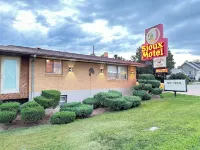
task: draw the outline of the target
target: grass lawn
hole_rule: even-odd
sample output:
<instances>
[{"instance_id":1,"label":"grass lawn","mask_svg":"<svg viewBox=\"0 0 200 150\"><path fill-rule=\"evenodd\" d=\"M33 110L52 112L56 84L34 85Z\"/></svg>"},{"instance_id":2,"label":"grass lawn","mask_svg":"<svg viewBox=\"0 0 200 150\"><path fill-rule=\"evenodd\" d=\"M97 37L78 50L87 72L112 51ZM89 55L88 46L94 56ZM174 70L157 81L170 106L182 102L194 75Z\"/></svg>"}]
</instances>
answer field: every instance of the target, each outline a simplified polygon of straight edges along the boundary
<instances>
[{"instance_id":1,"label":"grass lawn","mask_svg":"<svg viewBox=\"0 0 200 150\"><path fill-rule=\"evenodd\" d=\"M116 149L125 150L184 150L189 149L196 150L200 149L200 97L181 95L178 94L175 99L172 94L163 94L164 98L161 100L152 100L143 102L141 107L121 112L113 112L107 113L91 118L79 120L66 125L46 125L35 127L0 132L0 149L5 150L30 150L34 149L38 150L43 149L60 150L64 149L69 150L118 150ZM149 131L148 129L154 126L160 128L155 131Z\"/></svg>"}]
</instances>

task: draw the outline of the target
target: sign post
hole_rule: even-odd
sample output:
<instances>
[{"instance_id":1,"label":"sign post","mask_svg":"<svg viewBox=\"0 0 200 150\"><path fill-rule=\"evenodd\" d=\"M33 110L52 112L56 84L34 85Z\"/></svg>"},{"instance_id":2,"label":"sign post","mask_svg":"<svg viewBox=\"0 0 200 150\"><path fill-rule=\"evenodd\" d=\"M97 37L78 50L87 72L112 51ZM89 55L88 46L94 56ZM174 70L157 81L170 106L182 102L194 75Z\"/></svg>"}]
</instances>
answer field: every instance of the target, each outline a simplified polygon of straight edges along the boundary
<instances>
[{"instance_id":1,"label":"sign post","mask_svg":"<svg viewBox=\"0 0 200 150\"><path fill-rule=\"evenodd\" d=\"M187 85L186 80L178 79L174 79L176 80L164 80L164 91L173 91L174 93L175 98L176 96L176 92L187 92Z\"/></svg>"}]
</instances>

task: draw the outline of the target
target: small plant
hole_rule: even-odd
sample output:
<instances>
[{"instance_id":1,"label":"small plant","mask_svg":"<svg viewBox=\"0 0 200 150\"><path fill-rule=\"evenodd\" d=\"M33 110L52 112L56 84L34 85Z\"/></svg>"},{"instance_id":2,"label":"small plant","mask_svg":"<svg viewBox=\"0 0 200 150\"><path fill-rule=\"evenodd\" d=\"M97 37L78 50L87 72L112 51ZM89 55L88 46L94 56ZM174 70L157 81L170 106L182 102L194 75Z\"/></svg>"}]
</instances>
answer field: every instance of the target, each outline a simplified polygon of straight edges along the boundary
<instances>
[{"instance_id":1,"label":"small plant","mask_svg":"<svg viewBox=\"0 0 200 150\"><path fill-rule=\"evenodd\" d=\"M93 107L94 109L100 107L101 105L98 101L97 99L90 97L91 98L87 98L82 101L83 104L93 105Z\"/></svg>"},{"instance_id":2,"label":"small plant","mask_svg":"<svg viewBox=\"0 0 200 150\"><path fill-rule=\"evenodd\" d=\"M140 105L141 105L141 98L138 96L124 96L124 98L128 101L132 103L132 107L136 107Z\"/></svg>"},{"instance_id":3,"label":"small plant","mask_svg":"<svg viewBox=\"0 0 200 150\"><path fill-rule=\"evenodd\" d=\"M61 112L57 112L51 116L50 121L51 124L66 124L74 121L76 117L76 114L74 112L68 111L63 111Z\"/></svg>"},{"instance_id":4,"label":"small plant","mask_svg":"<svg viewBox=\"0 0 200 150\"><path fill-rule=\"evenodd\" d=\"M163 90L160 88L155 88L152 90L152 94L157 95L161 95Z\"/></svg>"},{"instance_id":5,"label":"small plant","mask_svg":"<svg viewBox=\"0 0 200 150\"><path fill-rule=\"evenodd\" d=\"M143 100L150 100L151 99L151 95L149 94L144 90L134 90L133 93L134 96L138 96Z\"/></svg>"},{"instance_id":6,"label":"small plant","mask_svg":"<svg viewBox=\"0 0 200 150\"><path fill-rule=\"evenodd\" d=\"M43 107L42 106L39 106L35 107L30 107L22 108L21 111L21 119L24 121L36 122L36 121L40 120L44 117L45 113L45 111Z\"/></svg>"},{"instance_id":7,"label":"small plant","mask_svg":"<svg viewBox=\"0 0 200 150\"><path fill-rule=\"evenodd\" d=\"M5 123L6 124L11 123L14 119L15 121L16 116L17 116L15 111L0 111L0 123Z\"/></svg>"},{"instance_id":8,"label":"small plant","mask_svg":"<svg viewBox=\"0 0 200 150\"><path fill-rule=\"evenodd\" d=\"M151 91L152 89L152 85L150 84L145 84L143 88L143 89L147 91Z\"/></svg>"},{"instance_id":9,"label":"small plant","mask_svg":"<svg viewBox=\"0 0 200 150\"><path fill-rule=\"evenodd\" d=\"M57 105L59 104L60 98L61 93L59 91L55 90L45 90L41 92L43 93L40 95L49 99L50 99L54 100L51 102L51 107L56 108Z\"/></svg>"},{"instance_id":10,"label":"small plant","mask_svg":"<svg viewBox=\"0 0 200 150\"><path fill-rule=\"evenodd\" d=\"M30 102L27 102L22 105L21 104L21 109L26 108L31 108L29 107L33 108L31 107L36 107L40 106L37 102L33 101L28 101Z\"/></svg>"},{"instance_id":11,"label":"small plant","mask_svg":"<svg viewBox=\"0 0 200 150\"><path fill-rule=\"evenodd\" d=\"M0 111L13 111L17 113L18 112L20 107L20 103L16 102L8 102L6 103L2 103L4 104L0 105Z\"/></svg>"},{"instance_id":12,"label":"small plant","mask_svg":"<svg viewBox=\"0 0 200 150\"><path fill-rule=\"evenodd\" d=\"M45 108L43 109L49 108L54 106L54 100L52 99L47 98L43 96L37 96L39 97L35 97L34 100L36 102L42 106Z\"/></svg>"},{"instance_id":13,"label":"small plant","mask_svg":"<svg viewBox=\"0 0 200 150\"><path fill-rule=\"evenodd\" d=\"M81 105L74 106L72 107L68 105L67 107L67 105L63 105L63 107L59 110L62 111L70 111L75 112L77 118L84 118L88 117L92 114L93 110L93 106L84 104L79 104ZM70 104L69 102L68 104Z\"/></svg>"}]
</instances>

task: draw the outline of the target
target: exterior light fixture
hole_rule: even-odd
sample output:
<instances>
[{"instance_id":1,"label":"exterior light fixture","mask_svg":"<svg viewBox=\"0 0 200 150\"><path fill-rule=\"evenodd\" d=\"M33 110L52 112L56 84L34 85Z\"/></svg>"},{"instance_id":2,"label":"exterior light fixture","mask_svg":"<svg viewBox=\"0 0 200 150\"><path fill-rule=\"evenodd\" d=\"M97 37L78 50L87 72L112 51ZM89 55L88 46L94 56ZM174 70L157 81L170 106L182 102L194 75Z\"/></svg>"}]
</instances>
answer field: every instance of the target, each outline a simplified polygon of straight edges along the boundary
<instances>
[{"instance_id":1,"label":"exterior light fixture","mask_svg":"<svg viewBox=\"0 0 200 150\"><path fill-rule=\"evenodd\" d=\"M73 72L73 68L71 67L69 67L69 72Z\"/></svg>"},{"instance_id":2,"label":"exterior light fixture","mask_svg":"<svg viewBox=\"0 0 200 150\"><path fill-rule=\"evenodd\" d=\"M104 63L100 64L100 72L103 73L104 65Z\"/></svg>"},{"instance_id":3,"label":"exterior light fixture","mask_svg":"<svg viewBox=\"0 0 200 150\"><path fill-rule=\"evenodd\" d=\"M134 74L134 71L131 71L131 74Z\"/></svg>"}]
</instances>

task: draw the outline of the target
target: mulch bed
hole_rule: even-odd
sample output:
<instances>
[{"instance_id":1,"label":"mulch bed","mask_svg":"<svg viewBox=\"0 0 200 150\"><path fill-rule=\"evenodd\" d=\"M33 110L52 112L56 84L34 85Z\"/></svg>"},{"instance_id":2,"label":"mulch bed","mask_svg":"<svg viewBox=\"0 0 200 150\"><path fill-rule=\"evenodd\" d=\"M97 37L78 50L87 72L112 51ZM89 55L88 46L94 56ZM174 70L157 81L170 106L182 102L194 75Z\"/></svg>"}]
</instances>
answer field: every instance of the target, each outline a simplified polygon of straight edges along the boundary
<instances>
[{"instance_id":1,"label":"mulch bed","mask_svg":"<svg viewBox=\"0 0 200 150\"><path fill-rule=\"evenodd\" d=\"M46 115L42 118L44 119L37 121L39 122L26 122L22 121L20 115L18 115L16 119L12 122L12 124L8 126L9 125L0 124L0 131L7 130L15 129L18 128L31 127L45 124L49 124L49 120L52 115L60 109L49 109L45 110L45 112ZM93 114L92 112L91 117L102 114L109 111L108 109L104 108L96 108L98 109L94 109Z\"/></svg>"}]
</instances>

